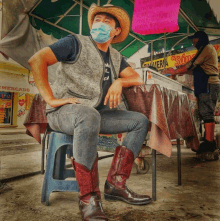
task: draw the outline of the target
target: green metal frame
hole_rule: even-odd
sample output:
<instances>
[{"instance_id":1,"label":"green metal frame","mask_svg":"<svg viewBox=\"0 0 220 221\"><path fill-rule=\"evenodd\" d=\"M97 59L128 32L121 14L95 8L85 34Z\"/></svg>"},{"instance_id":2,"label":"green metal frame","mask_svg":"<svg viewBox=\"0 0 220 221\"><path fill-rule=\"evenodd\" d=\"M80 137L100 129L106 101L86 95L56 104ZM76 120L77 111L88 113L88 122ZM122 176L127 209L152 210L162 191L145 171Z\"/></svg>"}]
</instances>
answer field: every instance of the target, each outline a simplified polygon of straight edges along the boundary
<instances>
[{"instance_id":1,"label":"green metal frame","mask_svg":"<svg viewBox=\"0 0 220 221\"><path fill-rule=\"evenodd\" d=\"M127 39L123 42L119 44L113 44L112 46L119 51L124 56L128 58L144 46L149 45L148 49L149 53L153 49L160 52L163 47L165 52L171 49L171 48L178 49L192 46L192 42L186 36L192 35L195 31L202 30L209 30L216 29L220 30L220 25L213 14L207 0L181 0L181 2L178 20L179 29L176 33L148 35L143 36L135 33L131 30ZM88 10L91 4L94 3L101 5L108 3L122 7L128 12L131 18L133 17L134 1L132 0L58 0L55 2L51 2L51 0L39 0L35 6L30 10L29 14L31 23L35 28L40 29L47 34L52 34L55 38L59 39L69 34L78 33L85 35L89 35L89 29L87 19Z\"/></svg>"}]
</instances>

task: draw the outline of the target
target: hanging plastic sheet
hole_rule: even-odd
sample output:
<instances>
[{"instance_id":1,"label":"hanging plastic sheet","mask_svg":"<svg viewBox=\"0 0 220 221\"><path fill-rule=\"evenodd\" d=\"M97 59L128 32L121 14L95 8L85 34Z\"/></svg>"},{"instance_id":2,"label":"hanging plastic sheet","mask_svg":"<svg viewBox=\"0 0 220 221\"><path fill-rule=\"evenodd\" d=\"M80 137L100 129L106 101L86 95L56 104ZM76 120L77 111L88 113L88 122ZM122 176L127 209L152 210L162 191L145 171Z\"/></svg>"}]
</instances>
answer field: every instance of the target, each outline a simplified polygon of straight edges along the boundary
<instances>
[{"instance_id":1,"label":"hanging plastic sheet","mask_svg":"<svg viewBox=\"0 0 220 221\"><path fill-rule=\"evenodd\" d=\"M30 70L31 69L28 63L29 58L32 56L38 51L43 48L57 41L57 39L53 38L53 36L48 35L44 34L41 30L38 30L32 27L29 21L29 18L27 14L20 14L19 19L17 23L13 29L0 41L0 51L2 52L26 68ZM49 76L49 80L51 83L54 81L57 67L58 67L58 63L54 65L53 65L48 68Z\"/></svg>"},{"instance_id":2,"label":"hanging plastic sheet","mask_svg":"<svg viewBox=\"0 0 220 221\"><path fill-rule=\"evenodd\" d=\"M153 34L157 34L171 32L175 32L179 30L178 21L178 16L180 5L180 0L165 0L167 1L161 0L135 0L134 7L134 11L132 25L132 30L136 33L144 35Z\"/></svg>"},{"instance_id":3,"label":"hanging plastic sheet","mask_svg":"<svg viewBox=\"0 0 220 221\"><path fill-rule=\"evenodd\" d=\"M166 88L162 88L158 85L146 85L148 86L143 86L131 88L125 88L123 91L129 106L129 110L140 112L147 116L151 124L150 137L149 146L154 149L163 154L169 157L171 156L172 148L171 139L183 138L187 142L187 146L194 150L197 150L199 146L199 142L194 122L190 108L190 104L187 95L183 93Z\"/></svg>"},{"instance_id":4,"label":"hanging plastic sheet","mask_svg":"<svg viewBox=\"0 0 220 221\"><path fill-rule=\"evenodd\" d=\"M24 125L27 129L26 133L31 136L35 138L40 144L41 142L41 136L40 134L45 132L47 125L47 120L45 112L46 106L46 102L45 102L40 94L36 94L34 97L33 101L26 117L24 123Z\"/></svg>"}]
</instances>

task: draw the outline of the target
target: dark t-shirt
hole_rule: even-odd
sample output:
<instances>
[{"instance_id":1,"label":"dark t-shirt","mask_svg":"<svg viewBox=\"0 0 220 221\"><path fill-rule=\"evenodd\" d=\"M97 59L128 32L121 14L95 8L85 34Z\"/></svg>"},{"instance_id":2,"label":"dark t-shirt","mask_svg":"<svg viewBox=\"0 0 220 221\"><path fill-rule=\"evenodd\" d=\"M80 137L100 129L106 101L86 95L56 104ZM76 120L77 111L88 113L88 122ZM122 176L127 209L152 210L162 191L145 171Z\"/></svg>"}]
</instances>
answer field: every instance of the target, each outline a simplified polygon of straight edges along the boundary
<instances>
[{"instance_id":1,"label":"dark t-shirt","mask_svg":"<svg viewBox=\"0 0 220 221\"><path fill-rule=\"evenodd\" d=\"M55 55L58 61L62 62L69 61L74 61L76 58L79 52L79 44L77 38L73 35L68 35L55 43L49 46ZM103 108L104 107L103 103L108 90L112 83L111 76L111 71L109 57L109 50L106 52L99 50L101 54L105 64L105 71L102 86L103 94L102 99L100 105L96 108L99 110ZM131 66L126 62L124 58L122 58L119 74L120 73L126 68Z\"/></svg>"}]
</instances>

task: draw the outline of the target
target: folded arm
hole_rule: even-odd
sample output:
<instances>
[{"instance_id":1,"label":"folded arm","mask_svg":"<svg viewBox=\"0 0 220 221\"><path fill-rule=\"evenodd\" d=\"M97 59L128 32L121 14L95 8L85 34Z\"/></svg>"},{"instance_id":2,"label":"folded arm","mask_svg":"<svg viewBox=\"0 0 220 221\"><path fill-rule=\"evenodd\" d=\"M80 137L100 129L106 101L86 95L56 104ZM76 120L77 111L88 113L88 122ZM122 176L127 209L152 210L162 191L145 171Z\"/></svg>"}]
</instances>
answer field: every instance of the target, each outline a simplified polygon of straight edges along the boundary
<instances>
[{"instance_id":1,"label":"folded arm","mask_svg":"<svg viewBox=\"0 0 220 221\"><path fill-rule=\"evenodd\" d=\"M177 75L181 75L180 76L188 72L188 70L187 65L183 65L183 66L173 71L176 71L174 72L176 76Z\"/></svg>"},{"instance_id":2,"label":"folded arm","mask_svg":"<svg viewBox=\"0 0 220 221\"><path fill-rule=\"evenodd\" d=\"M118 79L114 81L110 88L109 89L107 94L105 98L104 105L106 105L109 100L109 107L111 108L115 107L114 108L121 103L121 98L122 88L124 87L139 86L144 84L144 83L137 72L132 69L131 67L127 67L121 72Z\"/></svg>"},{"instance_id":3,"label":"folded arm","mask_svg":"<svg viewBox=\"0 0 220 221\"><path fill-rule=\"evenodd\" d=\"M184 74L188 72L188 70L187 65L183 65L183 66L175 70L173 68L169 68L163 71L162 74L170 74L174 76L174 75L178 75L182 76Z\"/></svg>"},{"instance_id":4,"label":"folded arm","mask_svg":"<svg viewBox=\"0 0 220 221\"><path fill-rule=\"evenodd\" d=\"M203 64L206 60L210 59L210 58L212 55L209 50L210 50L209 47L205 47L203 50L195 60L193 59L181 67L175 70L171 68L169 68L164 71L163 70L163 74L167 74L170 73L172 75L179 75L181 76L187 73L188 74L193 74L192 70L199 65ZM194 55L197 56L197 55L198 54ZM198 51L197 53L199 53Z\"/></svg>"},{"instance_id":5,"label":"folded arm","mask_svg":"<svg viewBox=\"0 0 220 221\"><path fill-rule=\"evenodd\" d=\"M130 67L125 68L122 72L121 72L119 76L121 77L116 80L119 81L121 83L122 87L126 87L137 86L144 84L144 83L137 72Z\"/></svg>"}]
</instances>

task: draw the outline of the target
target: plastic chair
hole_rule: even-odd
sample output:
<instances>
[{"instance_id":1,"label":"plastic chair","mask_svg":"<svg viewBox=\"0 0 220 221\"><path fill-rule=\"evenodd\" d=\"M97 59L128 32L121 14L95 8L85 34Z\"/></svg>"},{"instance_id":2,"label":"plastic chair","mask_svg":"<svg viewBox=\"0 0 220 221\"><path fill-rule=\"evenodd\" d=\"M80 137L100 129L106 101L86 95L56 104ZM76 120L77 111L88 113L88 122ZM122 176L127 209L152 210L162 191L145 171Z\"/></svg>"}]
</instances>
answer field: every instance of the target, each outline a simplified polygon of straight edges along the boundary
<instances>
[{"instance_id":1,"label":"plastic chair","mask_svg":"<svg viewBox=\"0 0 220 221\"><path fill-rule=\"evenodd\" d=\"M67 181L63 180L67 175L67 174L71 173L72 177L75 177L75 173L74 170L69 171L65 170L65 154L73 154L69 152L68 146L72 146L72 142L73 136L72 136L57 132L52 132L48 125L46 132L45 132L42 144L42 163L41 161L42 175L44 172L44 157L46 146L46 137L48 138L49 144L48 158L46 172L44 180L43 188L42 193L42 202L46 201L46 205L49 205L49 196L50 192L55 191L79 191L78 185L76 181ZM156 202L156 150L152 150L152 199ZM178 185L182 185L181 170L181 150L180 139L177 139L177 156L178 178ZM62 190L54 190L52 187L56 185L53 185L49 188L50 183L59 183ZM114 154L102 157L99 157L99 160L105 158L114 156ZM70 184L72 185L72 190L69 190L69 183L63 184L66 182L75 182ZM53 170L54 172L54 178L56 177L58 180L53 179ZM55 153L57 152L56 157L55 161ZM54 164L56 166L54 169ZM53 156L53 159L50 157ZM65 185L68 185L66 188ZM53 138L55 136L55 140ZM53 148L49 147L53 146ZM52 134L47 134L50 133ZM49 182L48 180L49 177Z\"/></svg>"},{"instance_id":2,"label":"plastic chair","mask_svg":"<svg viewBox=\"0 0 220 221\"><path fill-rule=\"evenodd\" d=\"M66 154L68 154L73 155L68 147L68 146L72 146L73 140L73 136L57 132L51 132L51 133L47 135L49 140L49 147L47 155L47 161L44 179L42 191L42 195L41 202L46 202L47 207L49 204L49 197L51 192L58 191L72 191L79 192L79 188L76 180L65 180L66 178L71 177L75 178L75 171L72 169L66 169L65 162L66 164Z\"/></svg>"}]
</instances>

